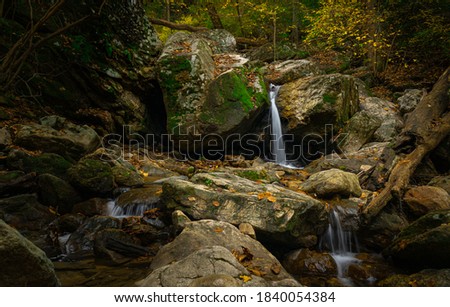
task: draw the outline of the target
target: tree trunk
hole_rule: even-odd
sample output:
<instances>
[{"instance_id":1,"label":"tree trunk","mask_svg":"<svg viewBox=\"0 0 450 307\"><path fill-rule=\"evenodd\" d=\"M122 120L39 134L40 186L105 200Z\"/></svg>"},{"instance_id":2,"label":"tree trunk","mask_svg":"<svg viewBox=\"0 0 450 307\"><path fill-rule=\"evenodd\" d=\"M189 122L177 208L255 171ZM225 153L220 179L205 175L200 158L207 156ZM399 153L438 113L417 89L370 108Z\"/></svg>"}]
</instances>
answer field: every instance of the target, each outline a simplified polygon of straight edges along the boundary
<instances>
[{"instance_id":1,"label":"tree trunk","mask_svg":"<svg viewBox=\"0 0 450 307\"><path fill-rule=\"evenodd\" d=\"M215 29L223 29L223 26L219 15L218 14L214 5L212 2L207 2L206 5L206 7L208 14Z\"/></svg>"},{"instance_id":2,"label":"tree trunk","mask_svg":"<svg viewBox=\"0 0 450 307\"><path fill-rule=\"evenodd\" d=\"M291 35L291 41L297 45L299 44L299 38L298 19L298 14L296 4L296 0L292 0L291 2L292 10L292 27L293 27Z\"/></svg>"},{"instance_id":3,"label":"tree trunk","mask_svg":"<svg viewBox=\"0 0 450 307\"><path fill-rule=\"evenodd\" d=\"M422 160L434 149L439 145L450 132L449 92L450 88L450 66L439 79L433 88L431 92L422 99L414 111L410 114L402 131L398 137L394 148L399 154L397 162L394 165L383 190L364 208L362 212L366 222L369 221L379 213L392 199L396 199L400 200L403 196L409 184L410 178Z\"/></svg>"},{"instance_id":4,"label":"tree trunk","mask_svg":"<svg viewBox=\"0 0 450 307\"><path fill-rule=\"evenodd\" d=\"M239 0L236 0L236 9L238 17L239 26L240 26L242 36L245 37L246 37L246 35L243 26L242 18L242 14L241 12Z\"/></svg>"}]
</instances>

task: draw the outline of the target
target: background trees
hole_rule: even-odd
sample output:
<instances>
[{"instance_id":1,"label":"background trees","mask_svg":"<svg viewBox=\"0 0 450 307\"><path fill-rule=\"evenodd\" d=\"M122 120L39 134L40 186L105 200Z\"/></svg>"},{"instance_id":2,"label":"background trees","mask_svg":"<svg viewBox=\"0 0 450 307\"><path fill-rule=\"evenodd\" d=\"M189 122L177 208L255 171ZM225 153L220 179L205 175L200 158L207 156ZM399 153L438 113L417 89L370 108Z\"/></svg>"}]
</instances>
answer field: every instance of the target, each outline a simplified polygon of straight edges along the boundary
<instances>
[{"instance_id":1,"label":"background trees","mask_svg":"<svg viewBox=\"0 0 450 307\"><path fill-rule=\"evenodd\" d=\"M225 28L237 36L281 43L290 42L297 44L304 44L320 50L335 50L343 53L349 58L350 66L366 65L376 76L389 68L397 69L401 66L405 67L417 63L427 66L436 66L445 67L450 61L450 2L443 0L408 1L404 0L277 0L228 0L224 1L212 0L148 0L144 3L150 16L157 18L164 18L176 23L185 23L195 26L205 26L209 28ZM159 29L163 40L171 33L170 29Z\"/></svg>"}]
</instances>

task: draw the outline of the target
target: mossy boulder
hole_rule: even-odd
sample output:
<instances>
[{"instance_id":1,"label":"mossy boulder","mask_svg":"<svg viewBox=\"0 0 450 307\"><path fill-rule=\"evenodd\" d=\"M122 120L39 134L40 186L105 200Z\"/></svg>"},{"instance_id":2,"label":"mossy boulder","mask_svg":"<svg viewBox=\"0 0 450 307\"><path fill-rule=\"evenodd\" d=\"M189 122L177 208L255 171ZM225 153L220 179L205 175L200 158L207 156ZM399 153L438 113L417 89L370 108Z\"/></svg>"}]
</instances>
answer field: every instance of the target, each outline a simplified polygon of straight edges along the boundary
<instances>
[{"instance_id":1,"label":"mossy boulder","mask_svg":"<svg viewBox=\"0 0 450 307\"><path fill-rule=\"evenodd\" d=\"M69 169L68 174L69 174L71 183L83 191L95 194L104 194L110 192L114 189L115 185L113 172L111 166L107 163L96 159L88 158L82 158L79 162Z\"/></svg>"},{"instance_id":2,"label":"mossy boulder","mask_svg":"<svg viewBox=\"0 0 450 307\"><path fill-rule=\"evenodd\" d=\"M60 178L66 178L68 169L72 166L72 163L68 161L60 155L52 153L48 153L38 154L34 155L18 149L10 152L7 158L7 166L12 169L17 169L29 173L34 172L38 174L51 174L56 176Z\"/></svg>"},{"instance_id":3,"label":"mossy boulder","mask_svg":"<svg viewBox=\"0 0 450 307\"><path fill-rule=\"evenodd\" d=\"M450 210L441 210L428 213L417 220L401 231L389 247L383 251L384 255L392 257L396 264L403 266L411 267L415 269L420 268L446 268L450 267Z\"/></svg>"},{"instance_id":4,"label":"mossy boulder","mask_svg":"<svg viewBox=\"0 0 450 307\"><path fill-rule=\"evenodd\" d=\"M262 77L256 73L243 68L221 74L209 84L205 102L202 107L198 115L201 131L207 133L215 133L221 136L226 136L232 132L244 134L249 131L256 118L261 112L268 101L266 88Z\"/></svg>"},{"instance_id":5,"label":"mossy boulder","mask_svg":"<svg viewBox=\"0 0 450 307\"><path fill-rule=\"evenodd\" d=\"M54 270L52 262L46 257L45 253L31 242L25 238L16 230L8 225L2 220L0 220L0 268L0 286L3 287L13 286L17 287L36 286L59 286L60 284Z\"/></svg>"},{"instance_id":6,"label":"mossy boulder","mask_svg":"<svg viewBox=\"0 0 450 307\"><path fill-rule=\"evenodd\" d=\"M167 115L167 129L175 141L175 148L192 151L197 144L191 141L201 139L207 135L213 135L214 141L220 141L233 133L248 133L253 127L258 117L268 106L267 91L262 77L257 70L242 66L246 60L241 57L235 57L229 56L224 63L232 62L225 68L222 63L216 64L215 60L219 61L213 53L218 51L211 48L211 39L203 35L180 33L175 34L169 38L158 61L158 78L163 94L165 107ZM207 147L210 141L206 141L202 143ZM176 142L182 140L188 142ZM227 35L225 41L229 40Z\"/></svg>"},{"instance_id":7,"label":"mossy boulder","mask_svg":"<svg viewBox=\"0 0 450 307\"><path fill-rule=\"evenodd\" d=\"M387 287L450 287L450 269L443 269L439 270L433 269L427 269L414 274L410 275L399 274L393 275L379 282L376 286Z\"/></svg>"},{"instance_id":8,"label":"mossy boulder","mask_svg":"<svg viewBox=\"0 0 450 307\"><path fill-rule=\"evenodd\" d=\"M178 32L169 38L157 63L158 69L158 79L163 93L168 122L167 127L169 134L177 125L191 124L191 115L204 103L204 93L207 83L214 77L214 62L212 56L212 51L206 40L200 37L193 36L186 33Z\"/></svg>"}]
</instances>

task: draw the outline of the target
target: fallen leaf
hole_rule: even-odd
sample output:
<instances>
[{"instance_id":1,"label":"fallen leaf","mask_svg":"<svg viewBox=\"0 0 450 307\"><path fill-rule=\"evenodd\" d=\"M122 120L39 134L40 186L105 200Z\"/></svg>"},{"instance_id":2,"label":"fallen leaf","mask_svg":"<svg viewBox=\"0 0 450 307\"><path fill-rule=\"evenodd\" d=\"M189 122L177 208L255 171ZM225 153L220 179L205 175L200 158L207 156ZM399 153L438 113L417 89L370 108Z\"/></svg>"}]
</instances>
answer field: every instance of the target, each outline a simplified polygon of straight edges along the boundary
<instances>
[{"instance_id":1,"label":"fallen leaf","mask_svg":"<svg viewBox=\"0 0 450 307\"><path fill-rule=\"evenodd\" d=\"M276 198L273 196L268 196L267 199L268 201L274 203L272 202L276 202Z\"/></svg>"},{"instance_id":2,"label":"fallen leaf","mask_svg":"<svg viewBox=\"0 0 450 307\"><path fill-rule=\"evenodd\" d=\"M192 196L187 198L189 199L187 200L192 201L196 201L196 198Z\"/></svg>"},{"instance_id":3,"label":"fallen leaf","mask_svg":"<svg viewBox=\"0 0 450 307\"><path fill-rule=\"evenodd\" d=\"M213 203L213 206L217 207L221 205L220 204L218 201L213 201L212 205Z\"/></svg>"},{"instance_id":4,"label":"fallen leaf","mask_svg":"<svg viewBox=\"0 0 450 307\"><path fill-rule=\"evenodd\" d=\"M279 264L275 263L273 263L270 269L271 269L272 273L276 275L278 275L281 271L281 266Z\"/></svg>"},{"instance_id":5,"label":"fallen leaf","mask_svg":"<svg viewBox=\"0 0 450 307\"><path fill-rule=\"evenodd\" d=\"M418 284L416 280L413 280L409 282L409 285L413 287L418 287Z\"/></svg>"},{"instance_id":6,"label":"fallen leaf","mask_svg":"<svg viewBox=\"0 0 450 307\"><path fill-rule=\"evenodd\" d=\"M251 280L252 280L252 277L250 276L244 275L240 275L239 278L242 279L244 283L246 283Z\"/></svg>"},{"instance_id":7,"label":"fallen leaf","mask_svg":"<svg viewBox=\"0 0 450 307\"><path fill-rule=\"evenodd\" d=\"M223 228L217 227L214 229L214 232L219 233L223 232Z\"/></svg>"},{"instance_id":8,"label":"fallen leaf","mask_svg":"<svg viewBox=\"0 0 450 307\"><path fill-rule=\"evenodd\" d=\"M265 198L265 193L259 193L258 196L258 200L261 200Z\"/></svg>"},{"instance_id":9,"label":"fallen leaf","mask_svg":"<svg viewBox=\"0 0 450 307\"><path fill-rule=\"evenodd\" d=\"M247 270L252 273L252 274L257 276L262 277L266 275L266 272L263 271L258 268L248 267L247 266Z\"/></svg>"},{"instance_id":10,"label":"fallen leaf","mask_svg":"<svg viewBox=\"0 0 450 307\"><path fill-rule=\"evenodd\" d=\"M159 208L153 208L151 209L150 209L146 211L145 211L143 215L148 218L158 218L160 215Z\"/></svg>"}]
</instances>

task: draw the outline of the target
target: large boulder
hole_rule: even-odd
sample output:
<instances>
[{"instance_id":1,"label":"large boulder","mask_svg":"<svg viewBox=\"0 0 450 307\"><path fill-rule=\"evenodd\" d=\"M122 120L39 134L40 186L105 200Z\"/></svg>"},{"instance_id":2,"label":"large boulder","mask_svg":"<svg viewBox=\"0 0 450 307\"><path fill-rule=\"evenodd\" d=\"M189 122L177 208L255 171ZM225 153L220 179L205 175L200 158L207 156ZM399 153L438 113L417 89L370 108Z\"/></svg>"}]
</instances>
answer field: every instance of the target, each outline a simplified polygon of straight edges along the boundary
<instances>
[{"instance_id":1,"label":"large boulder","mask_svg":"<svg viewBox=\"0 0 450 307\"><path fill-rule=\"evenodd\" d=\"M424 90L414 89L406 89L403 93L404 94L397 99L398 106L399 104L399 109L402 114L405 114L410 112L413 111L422 98L424 94Z\"/></svg>"},{"instance_id":2,"label":"large boulder","mask_svg":"<svg viewBox=\"0 0 450 307\"><path fill-rule=\"evenodd\" d=\"M52 153L32 154L26 152L22 150L16 149L18 150L11 150L7 158L7 166L11 169L18 169L27 173L46 174L51 174L63 179L67 177L67 171L73 165L71 163L61 156L57 154Z\"/></svg>"},{"instance_id":3,"label":"large boulder","mask_svg":"<svg viewBox=\"0 0 450 307\"><path fill-rule=\"evenodd\" d=\"M110 192L114 189L115 186L114 177L111 166L107 163L102 161L90 158L83 158L76 164L69 169L68 172L72 184L82 190L88 193L97 193L102 194Z\"/></svg>"},{"instance_id":4,"label":"large boulder","mask_svg":"<svg viewBox=\"0 0 450 307\"><path fill-rule=\"evenodd\" d=\"M222 29L211 29L213 30L208 30L200 32L199 33L200 36L206 39L208 44L212 50L213 54L231 53L236 51L236 39L231 33L226 30Z\"/></svg>"},{"instance_id":5,"label":"large boulder","mask_svg":"<svg viewBox=\"0 0 450 307\"><path fill-rule=\"evenodd\" d=\"M258 238L268 240L278 244L286 244L290 246L310 246L316 244L317 236L325 230L328 224L328 219L325 207L322 203L304 194L301 194L273 184L262 185L235 175L224 173L201 173L193 176L190 181L181 179L169 179L163 185L163 191L162 198L167 207L174 210L181 210L194 219L217 219L236 225L246 222L252 225L256 231Z\"/></svg>"},{"instance_id":6,"label":"large boulder","mask_svg":"<svg viewBox=\"0 0 450 307\"><path fill-rule=\"evenodd\" d=\"M450 267L450 210L442 210L428 213L417 220L401 231L389 247L383 251L384 255L392 257L396 264L403 266L411 267L415 269L422 268L446 268Z\"/></svg>"},{"instance_id":7,"label":"large boulder","mask_svg":"<svg viewBox=\"0 0 450 307\"><path fill-rule=\"evenodd\" d=\"M217 274L228 275L225 279L234 280L230 285L259 286L279 286L283 285L300 286L297 282L286 272L279 262L262 244L246 235L242 234L237 228L228 223L210 220L203 220L196 222L188 223L182 233L173 241L162 248L155 257L151 265L152 273L138 284L142 286L186 286L198 284L200 278L217 279Z\"/></svg>"},{"instance_id":8,"label":"large boulder","mask_svg":"<svg viewBox=\"0 0 450 307\"><path fill-rule=\"evenodd\" d=\"M439 210L450 209L450 197L448 193L443 189L438 187L428 186L418 186L410 189L405 193L404 200L406 203L407 207L413 215L418 217L424 215L429 212Z\"/></svg>"},{"instance_id":9,"label":"large boulder","mask_svg":"<svg viewBox=\"0 0 450 307\"><path fill-rule=\"evenodd\" d=\"M372 141L377 142L388 142L392 140L398 133L404 125L403 121L401 117L398 113L396 106L391 102L375 97L367 97L361 99L361 110L365 111L366 113L372 120L380 122L380 126L377 128L372 137Z\"/></svg>"},{"instance_id":10,"label":"large boulder","mask_svg":"<svg viewBox=\"0 0 450 307\"><path fill-rule=\"evenodd\" d=\"M354 77L346 75L336 74L312 76L289 82L281 86L276 102L279 109L280 116L287 121L286 134L293 134L296 140L302 140L305 136L312 135L324 137L328 125L333 125L333 129L337 131L359 110L359 100L358 89Z\"/></svg>"},{"instance_id":11,"label":"large boulder","mask_svg":"<svg viewBox=\"0 0 450 307\"><path fill-rule=\"evenodd\" d=\"M37 150L41 150L46 152L59 154L70 159L77 159L86 154L95 150L100 144L100 138L94 130L86 125L82 126L76 125L64 118L57 116L48 116L41 119L40 124L20 125L15 125L14 143L28 149Z\"/></svg>"},{"instance_id":12,"label":"large boulder","mask_svg":"<svg viewBox=\"0 0 450 307\"><path fill-rule=\"evenodd\" d=\"M433 269L426 269L414 274L409 275L399 274L393 275L379 282L376 286L387 287L450 287L450 269L443 269L439 270Z\"/></svg>"},{"instance_id":13,"label":"large boulder","mask_svg":"<svg viewBox=\"0 0 450 307\"><path fill-rule=\"evenodd\" d=\"M317 65L309 60L302 59L300 60L290 60L278 62L274 63L269 66L269 70L265 77L268 82L279 85L287 83L295 80L300 78L322 74L323 73Z\"/></svg>"},{"instance_id":14,"label":"large boulder","mask_svg":"<svg viewBox=\"0 0 450 307\"><path fill-rule=\"evenodd\" d=\"M399 233L408 226L408 221L401 213L383 210L367 224L363 224L358 231L358 238L361 245L375 251L380 251L388 247Z\"/></svg>"},{"instance_id":15,"label":"large boulder","mask_svg":"<svg viewBox=\"0 0 450 307\"><path fill-rule=\"evenodd\" d=\"M339 150L345 153L349 153L357 151L365 144L369 141L375 132L381 125L381 121L377 118L373 117L371 114L366 111L360 111L353 115L344 128L338 139L339 143Z\"/></svg>"},{"instance_id":16,"label":"large boulder","mask_svg":"<svg viewBox=\"0 0 450 307\"><path fill-rule=\"evenodd\" d=\"M24 237L16 230L8 225L0 218L0 268L0 286L5 287L12 286L16 287L35 286L59 286L59 282L54 270L53 264L46 256L44 252Z\"/></svg>"},{"instance_id":17,"label":"large boulder","mask_svg":"<svg viewBox=\"0 0 450 307\"><path fill-rule=\"evenodd\" d=\"M60 214L70 213L72 210L74 204L79 202L82 200L80 195L78 193L70 184L63 180L57 177L50 174L43 174L38 177L38 183L40 190L40 198L43 204L50 206L57 209Z\"/></svg>"},{"instance_id":18,"label":"large boulder","mask_svg":"<svg viewBox=\"0 0 450 307\"><path fill-rule=\"evenodd\" d=\"M267 105L267 92L262 77L257 73L238 64L234 69L232 64L229 70L216 66L213 51L209 45L207 39L199 35L178 32L169 38L158 61L158 78L163 94L165 107L167 114L167 130L176 142L175 147L185 150L191 150L197 145L192 140L201 140L206 134L216 136L221 141L232 133L248 132ZM203 142L204 146L208 147L208 142ZM180 142L180 140L189 141L191 143ZM218 63L220 59L216 59Z\"/></svg>"},{"instance_id":19,"label":"large boulder","mask_svg":"<svg viewBox=\"0 0 450 307\"><path fill-rule=\"evenodd\" d=\"M309 193L315 194L319 197L324 198L330 198L337 195L347 198L351 196L359 197L362 193L358 178L355 174L337 169L331 169L312 174L301 186L302 190Z\"/></svg>"}]
</instances>

